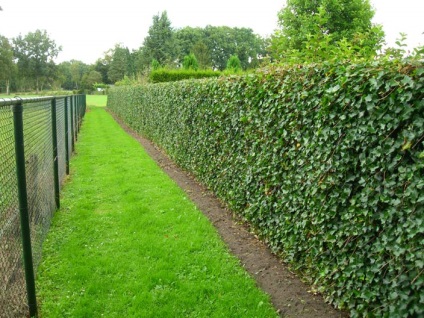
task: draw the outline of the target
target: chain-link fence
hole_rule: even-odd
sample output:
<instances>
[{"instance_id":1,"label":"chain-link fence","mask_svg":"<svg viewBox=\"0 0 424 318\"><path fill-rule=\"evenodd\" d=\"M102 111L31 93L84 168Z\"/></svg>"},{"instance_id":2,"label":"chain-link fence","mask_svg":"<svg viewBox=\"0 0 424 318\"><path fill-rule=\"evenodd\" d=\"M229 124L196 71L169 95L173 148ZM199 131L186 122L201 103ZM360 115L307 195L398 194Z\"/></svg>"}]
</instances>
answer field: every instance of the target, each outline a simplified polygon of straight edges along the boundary
<instances>
[{"instance_id":1,"label":"chain-link fence","mask_svg":"<svg viewBox=\"0 0 424 318\"><path fill-rule=\"evenodd\" d=\"M85 95L75 95L71 96L49 97L26 99L0 99L0 293L0 318L35 316L37 310L34 275L41 258L42 244L49 228L53 213L60 206L59 197L60 186L69 172L69 161L85 111L86 104Z\"/></svg>"}]
</instances>

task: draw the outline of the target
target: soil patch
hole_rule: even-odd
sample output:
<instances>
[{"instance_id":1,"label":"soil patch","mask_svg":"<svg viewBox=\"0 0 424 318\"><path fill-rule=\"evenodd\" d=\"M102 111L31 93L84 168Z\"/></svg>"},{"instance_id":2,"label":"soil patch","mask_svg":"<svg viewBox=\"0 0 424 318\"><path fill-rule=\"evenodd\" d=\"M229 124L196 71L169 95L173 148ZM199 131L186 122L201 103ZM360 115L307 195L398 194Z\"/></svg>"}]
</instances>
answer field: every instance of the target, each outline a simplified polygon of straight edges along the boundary
<instances>
[{"instance_id":1,"label":"soil patch","mask_svg":"<svg viewBox=\"0 0 424 318\"><path fill-rule=\"evenodd\" d=\"M342 318L349 317L348 313L334 308L325 302L322 296L311 291L311 287L305 284L289 270L288 266L273 254L268 247L249 231L249 227L223 204L214 194L201 184L191 175L177 166L163 151L150 141L136 133L126 125L115 115L109 111L114 118L127 133L134 137L165 172L185 191L188 196L213 224L230 250L240 261L244 267L255 279L259 287L270 295L273 304L279 313L281 317L294 318Z\"/></svg>"}]
</instances>

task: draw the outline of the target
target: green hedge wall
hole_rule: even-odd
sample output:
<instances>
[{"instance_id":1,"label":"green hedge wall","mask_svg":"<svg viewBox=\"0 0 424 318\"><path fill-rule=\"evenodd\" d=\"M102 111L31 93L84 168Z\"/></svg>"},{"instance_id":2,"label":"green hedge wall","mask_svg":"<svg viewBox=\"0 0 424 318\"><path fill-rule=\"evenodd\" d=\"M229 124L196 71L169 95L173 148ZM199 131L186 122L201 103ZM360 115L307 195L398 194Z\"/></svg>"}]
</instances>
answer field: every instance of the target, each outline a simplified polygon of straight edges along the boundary
<instances>
[{"instance_id":1,"label":"green hedge wall","mask_svg":"<svg viewBox=\"0 0 424 318\"><path fill-rule=\"evenodd\" d=\"M307 277L334 305L348 309L353 317L424 317L424 69L423 65L395 64L387 60L352 65L345 63L269 69L244 76L119 88L110 92L107 106L133 128L159 145L180 165L193 173L253 225L268 244L298 271Z\"/></svg>"},{"instance_id":2,"label":"green hedge wall","mask_svg":"<svg viewBox=\"0 0 424 318\"><path fill-rule=\"evenodd\" d=\"M150 76L149 74L149 79L151 83L156 83L167 82L178 81L190 79L199 79L204 78L217 77L221 76L221 72L217 71L209 70L189 70L179 69L177 70L159 69L151 71Z\"/></svg>"}]
</instances>

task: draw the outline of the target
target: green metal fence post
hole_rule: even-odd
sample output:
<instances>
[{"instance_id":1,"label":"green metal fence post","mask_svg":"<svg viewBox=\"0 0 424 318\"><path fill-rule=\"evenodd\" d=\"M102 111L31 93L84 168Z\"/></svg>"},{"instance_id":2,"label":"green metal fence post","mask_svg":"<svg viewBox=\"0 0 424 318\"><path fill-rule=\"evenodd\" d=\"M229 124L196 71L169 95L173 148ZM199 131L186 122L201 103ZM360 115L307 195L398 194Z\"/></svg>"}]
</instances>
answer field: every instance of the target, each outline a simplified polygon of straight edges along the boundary
<instances>
[{"instance_id":1,"label":"green metal fence post","mask_svg":"<svg viewBox=\"0 0 424 318\"><path fill-rule=\"evenodd\" d=\"M28 210L28 200L26 180L25 161L24 136L23 129L23 105L21 101L17 104L13 105L14 125L15 148L16 168L19 202L20 219L21 227L21 232L23 248L23 255L25 274L27 293L27 298L30 316L35 318L37 315L37 306L35 285L35 281L32 252L30 233L30 228Z\"/></svg>"},{"instance_id":2,"label":"green metal fence post","mask_svg":"<svg viewBox=\"0 0 424 318\"><path fill-rule=\"evenodd\" d=\"M69 164L70 160L69 145L69 129L68 116L69 112L68 101L68 97L65 97L65 101L64 99L65 105L64 104L65 110L65 153L66 159L65 157L66 165L66 174L69 175Z\"/></svg>"},{"instance_id":3,"label":"green metal fence post","mask_svg":"<svg viewBox=\"0 0 424 318\"><path fill-rule=\"evenodd\" d=\"M51 120L52 132L53 154L53 158L54 188L56 208L60 208L60 192L59 169L58 151L57 130L57 121L56 102L56 98L51 99Z\"/></svg>"},{"instance_id":4,"label":"green metal fence post","mask_svg":"<svg viewBox=\"0 0 424 318\"><path fill-rule=\"evenodd\" d=\"M75 149L74 126L74 104L75 106L74 100L74 96L71 96L71 102L70 106L71 112L70 110L71 118L71 137L72 135L71 142L71 150L74 151Z\"/></svg>"},{"instance_id":5,"label":"green metal fence post","mask_svg":"<svg viewBox=\"0 0 424 318\"><path fill-rule=\"evenodd\" d=\"M79 140L78 139L79 123L79 110L78 97L79 96L75 95L75 141Z\"/></svg>"},{"instance_id":6,"label":"green metal fence post","mask_svg":"<svg viewBox=\"0 0 424 318\"><path fill-rule=\"evenodd\" d=\"M77 141L78 139L78 135L81 128L82 111L82 103L81 96L83 95L79 95L76 97L78 101L77 103L78 107L78 128Z\"/></svg>"},{"instance_id":7,"label":"green metal fence post","mask_svg":"<svg viewBox=\"0 0 424 318\"><path fill-rule=\"evenodd\" d=\"M84 111L84 115L86 112L86 107L87 109L86 100L86 94L84 94L83 97Z\"/></svg>"},{"instance_id":8,"label":"green metal fence post","mask_svg":"<svg viewBox=\"0 0 424 318\"><path fill-rule=\"evenodd\" d=\"M75 95L75 138L76 142L78 140L79 124L79 104L78 95Z\"/></svg>"},{"instance_id":9,"label":"green metal fence post","mask_svg":"<svg viewBox=\"0 0 424 318\"><path fill-rule=\"evenodd\" d=\"M79 130L80 132L82 121L82 112L83 108L82 99L82 95L81 95L78 97L79 101Z\"/></svg>"}]
</instances>

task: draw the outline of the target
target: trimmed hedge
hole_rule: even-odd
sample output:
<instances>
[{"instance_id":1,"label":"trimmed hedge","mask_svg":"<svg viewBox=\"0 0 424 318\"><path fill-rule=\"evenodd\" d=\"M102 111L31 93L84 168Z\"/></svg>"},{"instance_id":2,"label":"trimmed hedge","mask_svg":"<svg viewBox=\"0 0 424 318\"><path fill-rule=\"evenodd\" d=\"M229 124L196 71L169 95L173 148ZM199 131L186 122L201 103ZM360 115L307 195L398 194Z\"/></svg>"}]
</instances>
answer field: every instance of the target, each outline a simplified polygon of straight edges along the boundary
<instances>
[{"instance_id":1,"label":"trimmed hedge","mask_svg":"<svg viewBox=\"0 0 424 318\"><path fill-rule=\"evenodd\" d=\"M161 69L156 70L152 70L149 76L150 83L154 83L169 82L178 81L190 79L199 79L204 78L217 77L221 76L221 72L210 70L189 70L181 69L175 70Z\"/></svg>"},{"instance_id":2,"label":"trimmed hedge","mask_svg":"<svg viewBox=\"0 0 424 318\"><path fill-rule=\"evenodd\" d=\"M343 63L272 69L244 76L119 88L111 91L107 106L132 127L161 146L180 165L193 173L253 225L270 246L297 270L305 275L326 296L327 300L341 308L347 308L353 317L423 317L424 311L424 66L400 65L384 60L354 65Z\"/></svg>"}]
</instances>

